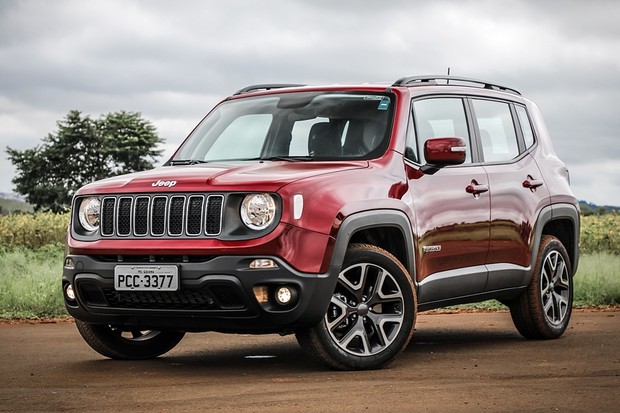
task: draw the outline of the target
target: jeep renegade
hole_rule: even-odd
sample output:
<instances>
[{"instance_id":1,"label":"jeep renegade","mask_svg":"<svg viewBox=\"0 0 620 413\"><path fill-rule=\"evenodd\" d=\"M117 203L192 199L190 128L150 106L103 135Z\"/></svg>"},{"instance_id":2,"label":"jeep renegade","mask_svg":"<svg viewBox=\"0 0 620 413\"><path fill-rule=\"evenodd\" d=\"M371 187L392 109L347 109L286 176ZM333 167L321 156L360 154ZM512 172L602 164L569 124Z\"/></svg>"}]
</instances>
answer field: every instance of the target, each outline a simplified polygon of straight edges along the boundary
<instances>
[{"instance_id":1,"label":"jeep renegade","mask_svg":"<svg viewBox=\"0 0 620 413\"><path fill-rule=\"evenodd\" d=\"M273 84L248 86L224 100L207 115L161 168L96 181L80 189L74 197L62 282L66 306L84 340L101 355L117 359L148 359L170 351L187 332L292 333L310 356L334 369L380 369L394 359L411 341L417 312L458 304L497 299L508 306L517 330L528 339L552 339L563 335L571 317L573 281L579 258L579 207L570 189L568 170L555 153L538 107L514 89L480 80L447 76L404 77L391 84L312 86Z\"/></svg>"}]
</instances>

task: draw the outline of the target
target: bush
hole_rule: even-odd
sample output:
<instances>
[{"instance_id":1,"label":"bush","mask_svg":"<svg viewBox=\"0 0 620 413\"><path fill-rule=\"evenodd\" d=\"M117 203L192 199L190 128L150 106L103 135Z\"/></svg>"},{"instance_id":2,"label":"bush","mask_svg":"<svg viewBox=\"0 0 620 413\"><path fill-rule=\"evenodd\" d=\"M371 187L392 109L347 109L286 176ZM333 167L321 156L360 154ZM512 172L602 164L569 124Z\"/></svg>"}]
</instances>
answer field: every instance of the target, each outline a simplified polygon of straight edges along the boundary
<instances>
[{"instance_id":1,"label":"bush","mask_svg":"<svg viewBox=\"0 0 620 413\"><path fill-rule=\"evenodd\" d=\"M0 216L0 299L0 318L25 317L45 317L66 315L61 288L61 278L63 258L63 247L69 220L69 214L38 213L30 214ZM581 235L581 250L582 254L578 271L575 278L575 306L582 307L620 305L620 214L608 214L600 216L587 216L582 218ZM494 301L487 302L458 307L460 311L464 309L474 309L497 310L505 307Z\"/></svg>"},{"instance_id":2,"label":"bush","mask_svg":"<svg viewBox=\"0 0 620 413\"><path fill-rule=\"evenodd\" d=\"M63 244L66 238L67 229L69 224L69 214L56 214L48 212L47 213L25 214L15 214L4 216L0 216L0 248L5 248L24 247L30 249L37 249L47 245Z\"/></svg>"},{"instance_id":3,"label":"bush","mask_svg":"<svg viewBox=\"0 0 620 413\"><path fill-rule=\"evenodd\" d=\"M48 213L24 214L14 214L0 217L0 248L24 247L32 249L37 249L43 246L64 243L69 222L70 214L57 214L46 212ZM620 254L620 214L613 213L598 215L583 216L581 223L581 251L585 254L604 252L615 254Z\"/></svg>"},{"instance_id":4,"label":"bush","mask_svg":"<svg viewBox=\"0 0 620 413\"><path fill-rule=\"evenodd\" d=\"M612 213L602 215L594 215L582 217L581 228L581 252L587 254L593 253L608 252L614 254L620 254L620 214Z\"/></svg>"}]
</instances>

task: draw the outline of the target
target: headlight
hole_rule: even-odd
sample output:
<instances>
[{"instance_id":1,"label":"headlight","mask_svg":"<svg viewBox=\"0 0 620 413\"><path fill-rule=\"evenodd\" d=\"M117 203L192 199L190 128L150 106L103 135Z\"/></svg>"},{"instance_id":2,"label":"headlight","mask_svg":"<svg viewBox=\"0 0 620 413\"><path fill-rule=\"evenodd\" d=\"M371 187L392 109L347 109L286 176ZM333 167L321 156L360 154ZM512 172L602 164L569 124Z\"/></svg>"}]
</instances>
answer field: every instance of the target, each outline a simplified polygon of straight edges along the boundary
<instances>
[{"instance_id":1,"label":"headlight","mask_svg":"<svg viewBox=\"0 0 620 413\"><path fill-rule=\"evenodd\" d=\"M251 195L247 195L242 202L240 214L243 222L247 227L253 230L263 230L273 223L276 215L276 206L274 198L268 194L253 194Z\"/></svg>"},{"instance_id":2,"label":"headlight","mask_svg":"<svg viewBox=\"0 0 620 413\"><path fill-rule=\"evenodd\" d=\"M93 197L89 197L82 200L79 207L79 211L78 215L80 224L85 230L90 232L95 231L99 229L100 221L100 202L99 198Z\"/></svg>"}]
</instances>

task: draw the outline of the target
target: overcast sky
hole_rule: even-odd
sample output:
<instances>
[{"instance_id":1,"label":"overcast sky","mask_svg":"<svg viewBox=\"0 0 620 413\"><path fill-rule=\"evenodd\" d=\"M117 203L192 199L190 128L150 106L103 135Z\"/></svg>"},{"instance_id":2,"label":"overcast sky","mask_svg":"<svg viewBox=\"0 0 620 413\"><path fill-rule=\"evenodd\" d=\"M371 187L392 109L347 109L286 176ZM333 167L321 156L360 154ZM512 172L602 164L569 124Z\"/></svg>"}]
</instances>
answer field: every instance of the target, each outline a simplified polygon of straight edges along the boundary
<instances>
[{"instance_id":1,"label":"overcast sky","mask_svg":"<svg viewBox=\"0 0 620 413\"><path fill-rule=\"evenodd\" d=\"M20 150L36 146L72 108L94 117L121 110L140 112L157 127L168 156L206 112L220 100L249 83L288 82L308 84L393 81L404 75L425 74L445 74L449 66L455 75L485 79L516 88L540 105L558 153L570 169L573 189L578 198L599 204L620 205L620 0L561 1L527 0L365 1L312 0L210 1L127 0L123 1L45 0L0 0L0 192L12 192L14 171L5 151L7 145Z\"/></svg>"}]
</instances>

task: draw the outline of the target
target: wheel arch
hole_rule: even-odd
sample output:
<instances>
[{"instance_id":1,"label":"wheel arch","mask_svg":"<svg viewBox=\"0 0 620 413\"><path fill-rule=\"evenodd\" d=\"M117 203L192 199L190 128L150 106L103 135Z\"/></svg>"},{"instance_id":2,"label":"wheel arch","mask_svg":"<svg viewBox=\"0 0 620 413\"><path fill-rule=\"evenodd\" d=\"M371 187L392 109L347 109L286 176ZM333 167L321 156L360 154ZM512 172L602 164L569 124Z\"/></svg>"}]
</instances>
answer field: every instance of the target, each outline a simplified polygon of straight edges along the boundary
<instances>
[{"instance_id":1,"label":"wheel arch","mask_svg":"<svg viewBox=\"0 0 620 413\"><path fill-rule=\"evenodd\" d=\"M411 223L405 213L397 210L375 210L356 213L349 216L343 221L338 231L331 263L331 267L341 268L349 244L354 243L364 243L379 247L389 252L401 261L402 265L407 269L415 286L415 266L413 234L411 228Z\"/></svg>"},{"instance_id":2,"label":"wheel arch","mask_svg":"<svg viewBox=\"0 0 620 413\"><path fill-rule=\"evenodd\" d=\"M571 204L554 204L543 209L540 214L536 226L535 237L532 249L532 257L531 268L534 268L537 252L543 235L552 235L559 239L564 246L568 254L571 264L571 275L574 276L578 267L579 255L580 216L577 208Z\"/></svg>"}]
</instances>

